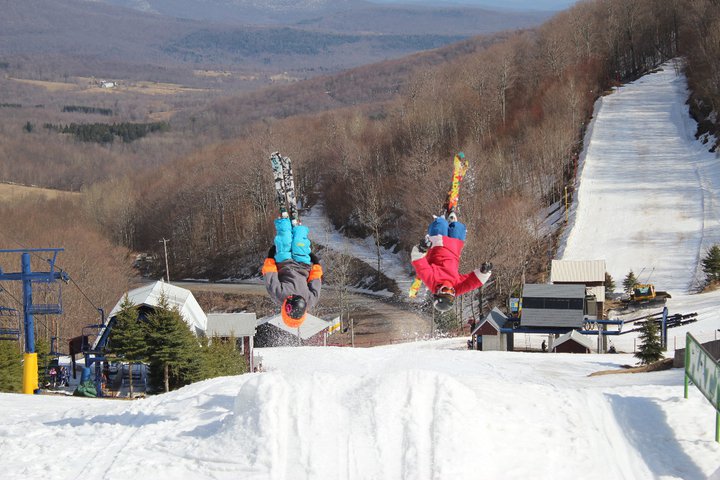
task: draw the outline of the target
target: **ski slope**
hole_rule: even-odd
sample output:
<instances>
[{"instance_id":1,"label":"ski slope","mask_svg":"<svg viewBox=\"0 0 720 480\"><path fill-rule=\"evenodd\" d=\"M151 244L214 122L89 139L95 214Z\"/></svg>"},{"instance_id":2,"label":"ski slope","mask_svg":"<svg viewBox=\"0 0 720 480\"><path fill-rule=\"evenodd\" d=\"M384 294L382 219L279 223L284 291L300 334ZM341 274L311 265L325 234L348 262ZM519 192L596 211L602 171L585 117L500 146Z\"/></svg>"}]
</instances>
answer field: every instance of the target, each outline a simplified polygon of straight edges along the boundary
<instances>
[{"instance_id":1,"label":"ski slope","mask_svg":"<svg viewBox=\"0 0 720 480\"><path fill-rule=\"evenodd\" d=\"M207 380L177 391L136 401L96 400L60 396L0 394L0 471L3 479L121 479L136 478L171 479L333 480L596 479L647 479L720 480L720 445L714 441L716 412L695 388L683 399L683 371L588 376L595 372L637 363L632 354L586 355L467 351L464 337L365 349L334 347L269 348L261 350L265 372ZM668 68L619 89L599 102L588 138L577 201L562 258L605 258L613 276L620 281L628 269L654 268L653 281L674 291L670 309L698 312L699 322L677 329L680 336L689 329L706 341L720 328L720 293L689 295L699 251L716 237L713 162L693 139L684 115L685 81ZM666 173L629 172L639 155ZM632 351L632 336L613 337L620 350ZM602 221L591 216L614 204ZM641 208L640 198L653 199L651 207ZM647 121L632 137L626 132Z\"/></svg>"},{"instance_id":2,"label":"ski slope","mask_svg":"<svg viewBox=\"0 0 720 480\"><path fill-rule=\"evenodd\" d=\"M570 214L570 228L557 257L566 260L585 260L604 259L609 273L619 287L631 269L642 283L654 283L658 289L680 294L696 290L704 278L700 262L709 247L720 242L720 164L715 154L709 153L706 146L695 140L696 123L690 118L686 100L688 95L685 77L677 74L672 63L667 63L657 72L616 90L598 101L595 117L589 129L582 158L579 186Z\"/></svg>"}]
</instances>

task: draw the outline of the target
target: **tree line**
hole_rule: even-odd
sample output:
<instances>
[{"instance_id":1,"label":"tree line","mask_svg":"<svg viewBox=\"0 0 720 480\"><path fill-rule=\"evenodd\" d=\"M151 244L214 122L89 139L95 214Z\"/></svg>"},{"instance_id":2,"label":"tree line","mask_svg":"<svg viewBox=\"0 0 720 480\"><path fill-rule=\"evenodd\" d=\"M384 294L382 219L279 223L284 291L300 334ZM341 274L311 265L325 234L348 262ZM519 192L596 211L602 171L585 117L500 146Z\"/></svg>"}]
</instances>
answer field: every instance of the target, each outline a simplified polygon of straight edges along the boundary
<instances>
[{"instance_id":1,"label":"tree line","mask_svg":"<svg viewBox=\"0 0 720 480\"><path fill-rule=\"evenodd\" d=\"M71 134L78 140L82 142L91 142L104 144L114 142L115 138L119 138L125 143L130 143L146 136L151 133L168 131L170 125L166 122L138 123L122 122L124 123L112 124L97 123L87 124L80 124L72 123L68 125L61 125L46 123L43 125L45 129L65 134Z\"/></svg>"},{"instance_id":2,"label":"tree line","mask_svg":"<svg viewBox=\"0 0 720 480\"><path fill-rule=\"evenodd\" d=\"M89 114L98 114L108 116L113 116L113 110L108 108L94 107L84 106L70 105L66 105L62 107L62 112L77 112Z\"/></svg>"}]
</instances>

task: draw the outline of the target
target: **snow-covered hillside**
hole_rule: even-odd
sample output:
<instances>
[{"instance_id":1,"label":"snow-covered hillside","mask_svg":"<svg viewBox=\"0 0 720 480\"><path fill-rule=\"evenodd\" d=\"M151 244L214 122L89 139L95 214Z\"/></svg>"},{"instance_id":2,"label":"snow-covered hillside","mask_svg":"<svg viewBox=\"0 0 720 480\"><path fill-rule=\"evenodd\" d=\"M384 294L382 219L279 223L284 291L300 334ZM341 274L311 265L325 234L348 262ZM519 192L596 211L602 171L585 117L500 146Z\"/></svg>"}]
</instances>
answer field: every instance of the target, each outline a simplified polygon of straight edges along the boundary
<instances>
[{"instance_id":1,"label":"snow-covered hillside","mask_svg":"<svg viewBox=\"0 0 720 480\"><path fill-rule=\"evenodd\" d=\"M699 392L692 391L689 399L683 399L682 370L641 374L587 376L591 373L632 361L629 355L563 355L467 351L462 338L367 349L316 347L266 349L263 354L267 372L208 380L167 394L133 402L45 396L0 395L0 465L4 478L101 479L155 478L160 479L365 479L369 480L476 479L703 479L720 474L720 448L714 441L714 410Z\"/></svg>"},{"instance_id":2,"label":"snow-covered hillside","mask_svg":"<svg viewBox=\"0 0 720 480\"><path fill-rule=\"evenodd\" d=\"M467 351L463 338L364 349L312 347L262 349L264 372L207 380L170 393L132 402L61 397L0 394L0 468L3 478L94 479L156 478L161 479L346 479L350 480L539 479L720 479L720 445L714 441L716 413L699 391L692 387L688 399L683 398L683 370L675 369L660 372L588 376L596 372L636 363L631 354L584 355ZM699 312L698 322L678 329L710 338L720 327L720 293L689 295L688 286L696 277L697 251L715 238L714 192L714 159L704 153L687 130L684 81L670 67L611 93L599 103L588 144L572 225L564 251L565 258L605 258L617 279L658 257L683 266L654 264L653 281L674 286L670 310ZM602 229L594 216L609 204L615 213ZM628 169L642 158L655 167L644 174ZM632 348L632 335L613 337L620 350ZM652 200L652 209L638 203L641 198ZM625 250L642 247L634 256ZM620 227L632 233L619 236ZM667 189L655 189L663 181Z\"/></svg>"},{"instance_id":3,"label":"snow-covered hillside","mask_svg":"<svg viewBox=\"0 0 720 480\"><path fill-rule=\"evenodd\" d=\"M658 71L601 98L596 107L597 114L590 127L582 162L579 187L571 213L569 234L558 255L565 260L605 259L607 263L607 269L618 285L631 269L642 282L652 282L660 289L680 294L695 290L704 277L700 262L709 247L720 242L720 164L715 154L709 153L706 146L694 139L696 124L691 120L685 100L688 94L685 76L678 76L671 62Z\"/></svg>"}]
</instances>

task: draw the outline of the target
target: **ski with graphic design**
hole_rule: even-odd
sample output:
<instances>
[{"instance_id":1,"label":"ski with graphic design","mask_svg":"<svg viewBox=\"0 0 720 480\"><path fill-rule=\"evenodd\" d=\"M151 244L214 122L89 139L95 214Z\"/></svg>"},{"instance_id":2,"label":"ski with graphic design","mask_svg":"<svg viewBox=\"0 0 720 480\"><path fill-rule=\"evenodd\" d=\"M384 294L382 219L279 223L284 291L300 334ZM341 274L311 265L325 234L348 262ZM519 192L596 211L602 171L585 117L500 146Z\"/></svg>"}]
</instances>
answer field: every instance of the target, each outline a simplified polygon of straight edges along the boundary
<instances>
[{"instance_id":1,"label":"ski with graphic design","mask_svg":"<svg viewBox=\"0 0 720 480\"><path fill-rule=\"evenodd\" d=\"M298 210L294 184L294 178L292 168L291 159L288 157L282 157L282 163L285 195L287 200L289 211L288 213L293 225L299 224L299 214Z\"/></svg>"},{"instance_id":2,"label":"ski with graphic design","mask_svg":"<svg viewBox=\"0 0 720 480\"><path fill-rule=\"evenodd\" d=\"M279 211L281 217L288 217L288 209L284 186L284 179L282 159L278 151L271 154L271 162L274 180L274 184L276 195L276 200Z\"/></svg>"},{"instance_id":3,"label":"ski with graphic design","mask_svg":"<svg viewBox=\"0 0 720 480\"><path fill-rule=\"evenodd\" d=\"M281 156L278 152L274 152L271 156L271 162L273 173L276 195L276 199L281 217L291 219L293 225L299 224L299 217L295 193L292 167L290 158Z\"/></svg>"},{"instance_id":4,"label":"ski with graphic design","mask_svg":"<svg viewBox=\"0 0 720 480\"><path fill-rule=\"evenodd\" d=\"M465 157L464 153L460 152L454 156L453 163L453 172L450 190L448 191L442 212L446 219L457 215L459 196L459 191L461 182L467 172L469 163ZM416 276L409 290L409 295L412 299L416 297L422 284L421 280Z\"/></svg>"}]
</instances>

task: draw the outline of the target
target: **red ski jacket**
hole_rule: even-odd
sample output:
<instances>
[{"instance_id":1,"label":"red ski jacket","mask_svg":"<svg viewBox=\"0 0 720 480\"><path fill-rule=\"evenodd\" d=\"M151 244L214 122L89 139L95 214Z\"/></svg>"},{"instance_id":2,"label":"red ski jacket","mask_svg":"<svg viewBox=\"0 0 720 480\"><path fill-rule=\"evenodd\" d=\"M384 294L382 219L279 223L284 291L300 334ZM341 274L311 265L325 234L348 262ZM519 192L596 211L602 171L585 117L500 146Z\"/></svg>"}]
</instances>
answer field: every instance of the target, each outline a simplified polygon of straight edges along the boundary
<instances>
[{"instance_id":1,"label":"red ski jacket","mask_svg":"<svg viewBox=\"0 0 720 480\"><path fill-rule=\"evenodd\" d=\"M437 235L430 238L432 244L426 255L411 262L415 269L417 277L421 279L431 292L435 293L440 285L447 284L452 285L457 296L483 286L479 271L475 271L465 274L459 274L459 266L461 253L464 246L464 241L446 236Z\"/></svg>"}]
</instances>

